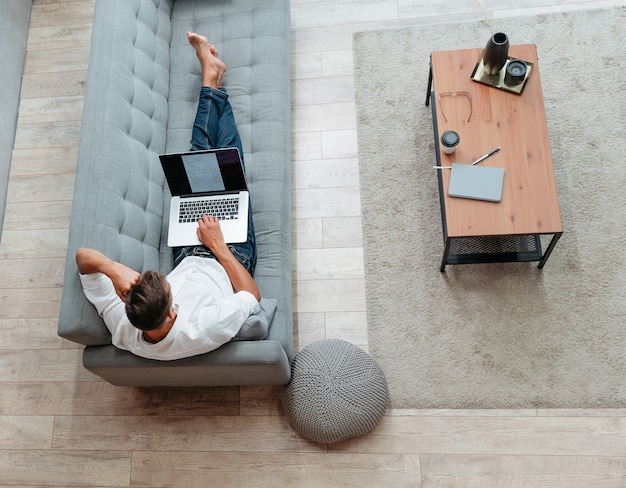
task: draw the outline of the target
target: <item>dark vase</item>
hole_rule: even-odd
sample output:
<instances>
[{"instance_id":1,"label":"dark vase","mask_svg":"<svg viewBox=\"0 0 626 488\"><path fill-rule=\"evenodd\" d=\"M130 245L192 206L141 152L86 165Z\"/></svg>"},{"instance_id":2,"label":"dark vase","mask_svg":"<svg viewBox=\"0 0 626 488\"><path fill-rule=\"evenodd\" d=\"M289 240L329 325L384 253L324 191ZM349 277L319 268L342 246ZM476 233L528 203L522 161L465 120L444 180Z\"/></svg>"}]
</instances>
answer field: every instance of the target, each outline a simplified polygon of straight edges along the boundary
<instances>
[{"instance_id":1,"label":"dark vase","mask_svg":"<svg viewBox=\"0 0 626 488\"><path fill-rule=\"evenodd\" d=\"M490 76L498 75L506 63L508 57L509 41L507 35L501 32L493 34L493 35L488 42L483 52L484 73Z\"/></svg>"}]
</instances>

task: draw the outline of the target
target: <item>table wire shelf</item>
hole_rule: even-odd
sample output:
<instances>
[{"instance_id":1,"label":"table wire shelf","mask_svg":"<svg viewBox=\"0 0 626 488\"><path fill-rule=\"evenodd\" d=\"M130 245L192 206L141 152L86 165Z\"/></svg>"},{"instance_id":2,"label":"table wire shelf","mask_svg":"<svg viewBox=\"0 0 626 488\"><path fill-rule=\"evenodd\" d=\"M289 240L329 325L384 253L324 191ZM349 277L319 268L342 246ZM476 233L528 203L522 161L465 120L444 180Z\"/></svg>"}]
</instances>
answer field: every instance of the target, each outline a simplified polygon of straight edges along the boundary
<instances>
[{"instance_id":1,"label":"table wire shelf","mask_svg":"<svg viewBox=\"0 0 626 488\"><path fill-rule=\"evenodd\" d=\"M534 253L541 252L540 244L534 235L523 235L521 236L510 236L478 237L456 238L451 240L450 247L450 253L457 255L490 254L515 253Z\"/></svg>"}]
</instances>

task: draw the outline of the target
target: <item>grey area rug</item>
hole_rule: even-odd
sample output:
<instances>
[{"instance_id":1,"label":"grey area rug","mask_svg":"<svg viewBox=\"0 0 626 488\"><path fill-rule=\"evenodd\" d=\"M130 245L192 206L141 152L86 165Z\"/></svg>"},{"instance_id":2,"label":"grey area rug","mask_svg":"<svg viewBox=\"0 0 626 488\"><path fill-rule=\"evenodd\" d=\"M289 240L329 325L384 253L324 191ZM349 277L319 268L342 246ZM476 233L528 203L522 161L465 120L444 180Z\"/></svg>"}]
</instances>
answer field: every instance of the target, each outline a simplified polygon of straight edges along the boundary
<instances>
[{"instance_id":1,"label":"grey area rug","mask_svg":"<svg viewBox=\"0 0 626 488\"><path fill-rule=\"evenodd\" d=\"M360 32L353 35L369 342L370 353L378 360L387 376L394 408L543 408L626 407L626 195L626 107L624 47L626 17L624 7L601 11L582 11L506 19L448 25L423 25L392 30ZM512 44L536 43L563 223L564 233L543 271L534 263L483 264L448 266L445 274L439 271L443 242L437 188L431 113L425 103L430 51L483 47L492 31L507 32Z\"/></svg>"}]
</instances>

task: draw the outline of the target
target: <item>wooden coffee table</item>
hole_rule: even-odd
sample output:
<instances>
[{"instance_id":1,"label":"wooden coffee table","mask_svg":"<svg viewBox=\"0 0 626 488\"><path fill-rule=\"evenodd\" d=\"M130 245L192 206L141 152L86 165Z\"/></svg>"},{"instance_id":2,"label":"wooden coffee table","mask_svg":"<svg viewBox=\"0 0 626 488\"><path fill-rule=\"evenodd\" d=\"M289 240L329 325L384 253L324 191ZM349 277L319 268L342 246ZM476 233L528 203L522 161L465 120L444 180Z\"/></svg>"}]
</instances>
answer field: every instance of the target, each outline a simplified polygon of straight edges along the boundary
<instances>
[{"instance_id":1,"label":"wooden coffee table","mask_svg":"<svg viewBox=\"0 0 626 488\"><path fill-rule=\"evenodd\" d=\"M433 170L438 176L444 247L440 270L445 271L446 264L457 264L518 261L539 261L539 269L543 267L563 231L547 127L536 48L534 44L510 46L509 56L522 59L534 65L520 95L472 80L472 75L482 52L480 48L463 50L432 52L426 105L432 102L433 123L437 166L448 166L455 162L468 164L500 145L501 151L478 164L505 168L504 184L501 202L497 203L450 197L447 193L451 170ZM444 154L440 149L439 136L446 130L455 130L460 136L460 143L452 155ZM541 243L541 235L552 236L543 254Z\"/></svg>"}]
</instances>

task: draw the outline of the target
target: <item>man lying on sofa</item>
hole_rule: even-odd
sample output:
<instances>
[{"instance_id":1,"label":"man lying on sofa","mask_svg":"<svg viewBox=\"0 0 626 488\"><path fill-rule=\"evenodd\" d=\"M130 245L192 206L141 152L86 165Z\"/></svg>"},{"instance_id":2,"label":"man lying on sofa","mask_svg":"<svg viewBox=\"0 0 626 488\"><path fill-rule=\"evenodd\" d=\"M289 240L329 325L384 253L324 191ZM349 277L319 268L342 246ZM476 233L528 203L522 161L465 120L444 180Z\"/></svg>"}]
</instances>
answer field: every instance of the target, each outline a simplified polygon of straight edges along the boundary
<instances>
[{"instance_id":1,"label":"man lying on sofa","mask_svg":"<svg viewBox=\"0 0 626 488\"><path fill-rule=\"evenodd\" d=\"M247 319L260 310L260 292L252 276L256 262L256 248L254 231L250 212L247 243L232 244L233 250L225 243L218 220L211 216L204 216L198 222L198 238L204 245L174 249L174 269L167 276L153 271L148 271L141 275L132 269L107 257L95 249L81 248L77 251L76 259L85 295L103 318L112 335L112 344L142 357L164 360L170 360L206 353L219 347L237 336ZM202 86L191 141L191 150L228 147L238 147L243 160L243 153L240 139L226 91L220 85L226 66L218 57L217 50L206 38L194 33L188 33L188 40L195 49L202 68ZM264 337L250 336L246 339L260 339Z\"/></svg>"}]
</instances>

